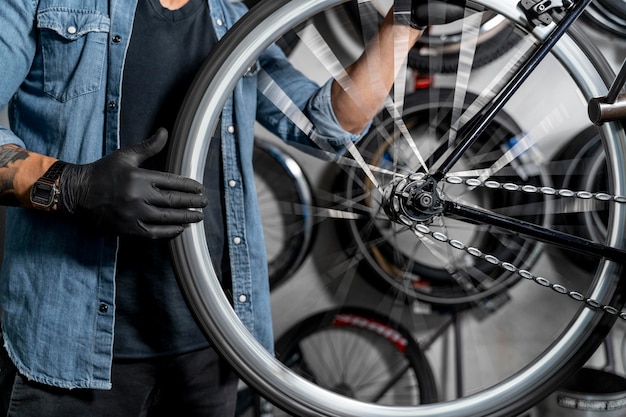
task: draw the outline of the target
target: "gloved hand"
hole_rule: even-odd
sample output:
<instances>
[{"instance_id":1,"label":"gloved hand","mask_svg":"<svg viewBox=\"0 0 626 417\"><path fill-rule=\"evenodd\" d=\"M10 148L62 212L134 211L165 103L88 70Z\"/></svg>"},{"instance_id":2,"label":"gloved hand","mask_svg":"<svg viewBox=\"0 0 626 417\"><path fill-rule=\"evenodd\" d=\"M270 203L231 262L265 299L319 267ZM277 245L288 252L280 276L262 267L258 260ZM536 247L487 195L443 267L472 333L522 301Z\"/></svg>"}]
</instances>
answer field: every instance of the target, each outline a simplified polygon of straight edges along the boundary
<instances>
[{"instance_id":1,"label":"gloved hand","mask_svg":"<svg viewBox=\"0 0 626 417\"><path fill-rule=\"evenodd\" d=\"M394 5L396 16L396 21L401 24L406 24L416 29L423 30L432 25L438 25L452 22L464 18L464 10L465 0L395 0Z\"/></svg>"},{"instance_id":2,"label":"gloved hand","mask_svg":"<svg viewBox=\"0 0 626 417\"><path fill-rule=\"evenodd\" d=\"M114 234L125 234L151 238L171 238L181 233L186 224L202 221L203 215L200 209L208 204L203 194L203 186L194 180L172 174L140 168L139 165L162 150L167 142L168 135L166 130L161 128L150 138L134 146L118 150L92 163L81 165L67 164L60 178L60 200L59 209L74 215L100 230L107 231Z\"/></svg>"}]
</instances>

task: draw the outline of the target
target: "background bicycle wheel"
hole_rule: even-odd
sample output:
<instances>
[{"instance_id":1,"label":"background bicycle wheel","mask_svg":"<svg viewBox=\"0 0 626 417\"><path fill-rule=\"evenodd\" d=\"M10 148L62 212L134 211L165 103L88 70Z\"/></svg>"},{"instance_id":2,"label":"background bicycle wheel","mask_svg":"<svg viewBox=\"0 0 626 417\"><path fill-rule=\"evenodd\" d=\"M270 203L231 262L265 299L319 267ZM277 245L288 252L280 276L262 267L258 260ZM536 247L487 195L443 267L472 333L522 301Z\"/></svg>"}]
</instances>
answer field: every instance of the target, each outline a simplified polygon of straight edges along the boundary
<instances>
[{"instance_id":1,"label":"background bicycle wheel","mask_svg":"<svg viewBox=\"0 0 626 417\"><path fill-rule=\"evenodd\" d=\"M394 1L362 2L351 0L337 7L315 16L314 23L334 52L346 64L358 57L363 44L373 34L370 30L372 22L380 22L385 12ZM409 55L408 63L410 67L423 74L456 72L460 52L462 48L462 20L447 24L429 27ZM486 13L479 27L478 43L472 65L478 67L492 62L515 46L520 39L519 35L507 21L495 15ZM460 9L452 0L449 4L450 14Z\"/></svg>"}]
</instances>

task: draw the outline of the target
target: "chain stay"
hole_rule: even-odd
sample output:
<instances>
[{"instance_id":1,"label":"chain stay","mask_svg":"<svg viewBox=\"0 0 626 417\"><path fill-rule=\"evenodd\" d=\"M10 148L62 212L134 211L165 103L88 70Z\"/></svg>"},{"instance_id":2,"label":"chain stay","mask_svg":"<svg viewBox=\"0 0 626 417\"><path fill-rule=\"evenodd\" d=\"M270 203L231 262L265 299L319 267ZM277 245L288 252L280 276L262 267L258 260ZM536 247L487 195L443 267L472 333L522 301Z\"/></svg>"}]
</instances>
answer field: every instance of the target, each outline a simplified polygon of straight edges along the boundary
<instances>
[{"instance_id":1,"label":"chain stay","mask_svg":"<svg viewBox=\"0 0 626 417\"><path fill-rule=\"evenodd\" d=\"M445 243L458 250L462 250L474 257L482 259L511 273L515 273L527 280L532 281L543 287L551 289L557 293L567 295L573 300L584 303L587 307L597 310L601 310L606 313L626 320L626 311L621 311L612 306L603 304L594 299L585 297L582 293L568 289L563 285L556 283L551 283L548 279L536 275L529 271L520 268L508 262L503 262L493 255L483 253L480 249L466 245L458 240L451 239L442 232L433 232L426 224L412 221L403 216L402 223L410 227L417 233L430 236L437 241ZM509 182L503 183L492 180L482 181L475 178L464 179L457 176L450 175L443 178L446 183L454 185L465 185L472 188L481 187L492 189L501 189L514 192L536 193L544 195L581 198L586 200L591 199L602 201L612 201L618 203L626 203L626 196L613 196L606 193L593 193L585 191L574 191L567 189L561 189L549 187L538 187L531 185L521 185ZM423 180L424 174L416 175L414 179Z\"/></svg>"}]
</instances>

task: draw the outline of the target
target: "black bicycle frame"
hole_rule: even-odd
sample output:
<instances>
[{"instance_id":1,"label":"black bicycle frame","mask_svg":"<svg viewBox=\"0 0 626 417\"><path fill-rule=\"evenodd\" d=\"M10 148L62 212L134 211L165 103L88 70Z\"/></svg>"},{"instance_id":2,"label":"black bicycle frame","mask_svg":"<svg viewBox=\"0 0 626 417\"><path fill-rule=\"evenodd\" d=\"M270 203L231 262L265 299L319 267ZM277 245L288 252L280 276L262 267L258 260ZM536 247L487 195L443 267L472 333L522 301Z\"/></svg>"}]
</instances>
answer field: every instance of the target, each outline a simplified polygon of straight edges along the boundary
<instances>
[{"instance_id":1,"label":"black bicycle frame","mask_svg":"<svg viewBox=\"0 0 626 417\"><path fill-rule=\"evenodd\" d=\"M575 22L592 0L582 0L568 11L553 31L541 44L502 90L486 108L471 119L459 130L457 137L461 138L458 144L447 158L435 172L430 174L438 181L443 179L465 152L471 147L519 88L548 54L561 37L565 34L571 25Z\"/></svg>"},{"instance_id":2,"label":"black bicycle frame","mask_svg":"<svg viewBox=\"0 0 626 417\"><path fill-rule=\"evenodd\" d=\"M464 154L478 139L518 89L548 54L558 41L583 12L592 0L582 0L568 10L548 37L542 42L520 69L506 84L502 90L487 107L473 117L458 131L459 142L443 162L430 175L437 181L442 180ZM512 218L501 216L489 211L476 209L455 203L446 203L444 213L489 225L504 227L515 232L549 243L571 248L586 253L603 257L619 263L626 263L626 251L594 242L575 236Z\"/></svg>"}]
</instances>

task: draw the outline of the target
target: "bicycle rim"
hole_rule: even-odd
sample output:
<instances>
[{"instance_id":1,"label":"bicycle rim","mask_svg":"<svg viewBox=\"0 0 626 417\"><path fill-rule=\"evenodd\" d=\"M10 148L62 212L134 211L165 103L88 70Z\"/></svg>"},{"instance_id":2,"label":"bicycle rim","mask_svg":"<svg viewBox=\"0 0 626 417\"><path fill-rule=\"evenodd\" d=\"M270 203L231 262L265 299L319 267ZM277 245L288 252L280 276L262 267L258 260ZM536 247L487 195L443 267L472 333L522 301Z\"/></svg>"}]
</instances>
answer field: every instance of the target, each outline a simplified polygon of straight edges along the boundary
<instances>
[{"instance_id":1,"label":"bicycle rim","mask_svg":"<svg viewBox=\"0 0 626 417\"><path fill-rule=\"evenodd\" d=\"M322 311L297 323L276 341L276 354L281 361L307 378L330 390L363 400L377 398L376 402L391 405L410 405L435 402L437 398L436 386L430 365L419 345L413 338L410 332L387 318L367 309L355 308L344 308L337 310Z\"/></svg>"},{"instance_id":2,"label":"bicycle rim","mask_svg":"<svg viewBox=\"0 0 626 417\"><path fill-rule=\"evenodd\" d=\"M255 169L255 180L260 211L264 229L268 264L268 272L270 284L270 288L275 288L295 273L307 255L315 234L312 212L313 202L309 182L297 163L284 151L266 141L256 138L253 157Z\"/></svg>"},{"instance_id":3,"label":"bicycle rim","mask_svg":"<svg viewBox=\"0 0 626 417\"><path fill-rule=\"evenodd\" d=\"M547 329L541 318L541 307L529 302L522 311L526 317L518 317L506 309L512 304L508 298L492 317L507 319L511 313L517 322L531 321L551 334L543 347L509 371L477 387L472 387L459 398L451 398L438 403L411 407L392 407L358 401L321 388L293 373L259 345L236 317L215 276L206 246L203 226L194 225L172 242L173 259L180 283L194 314L213 343L247 382L276 404L299 416L435 416L439 417L494 416L509 416L528 408L557 387L559 383L595 351L615 317L571 300L558 310L565 315L555 329ZM224 103L256 57L283 33L327 9L342 4L341 0L266 2L247 15L215 50L197 77L180 113L174 136L185 139L173 145L169 160L169 168L173 172L200 180L204 169L202 155L206 155L212 130L217 126ZM583 108L588 98L606 94L607 75L608 66L598 64L579 37L568 34L557 44L550 59L563 71L558 76L571 77L567 90L574 90L573 97L558 97L544 105L545 91L530 88L522 90L516 97L517 101L537 104L528 111L538 118L524 128L532 130L534 141L551 146L555 137L568 137L564 132L550 130L555 124L569 126L573 122L562 106L564 100ZM616 292L623 272L618 264L598 259L594 277L582 278L558 271L554 280L574 278L566 283L599 303L620 308L622 301ZM623 161L626 157L622 127L616 124L607 124L601 128L608 180L607 191L616 195L626 195ZM624 209L620 204L608 205L607 244L623 249ZM496 11L522 27L526 23L523 15L516 7L517 1L487 0L468 3L472 7ZM343 280L324 287L339 289L332 297L334 302L347 303L351 300L341 298L346 286L350 286L356 272L351 267L361 259L356 251L345 263L322 263L330 271L347 264ZM556 312L549 305L554 296L558 301L567 296L557 293L555 287L541 288L545 281L536 279L542 273L539 269L532 278L523 281L513 289L530 288L532 295L521 295L523 300L533 300L535 289L549 296L544 306L548 315ZM451 80L442 78L439 82L461 90L466 86L458 75ZM368 293L364 298L382 308L385 302ZM548 30L538 28L529 39L545 37ZM429 325L408 316L417 331ZM497 64L499 70L518 61L509 55L505 64ZM552 223L559 213L549 212L545 225ZM573 116L579 121L585 119L577 113ZM498 325L488 321L486 326L493 327ZM510 299L515 300L517 295L511 292ZM460 68L459 75L468 75ZM549 112L543 105L553 107ZM391 297L393 307L397 298ZM519 112L507 110L511 115Z\"/></svg>"}]
</instances>

